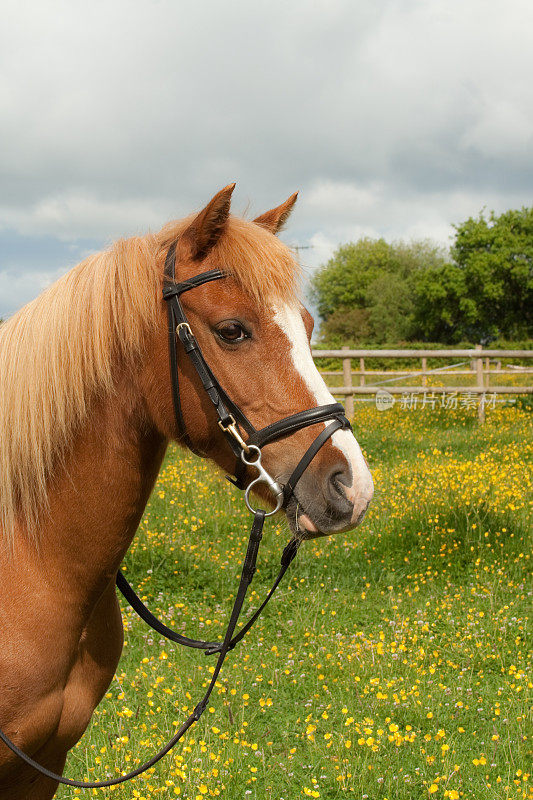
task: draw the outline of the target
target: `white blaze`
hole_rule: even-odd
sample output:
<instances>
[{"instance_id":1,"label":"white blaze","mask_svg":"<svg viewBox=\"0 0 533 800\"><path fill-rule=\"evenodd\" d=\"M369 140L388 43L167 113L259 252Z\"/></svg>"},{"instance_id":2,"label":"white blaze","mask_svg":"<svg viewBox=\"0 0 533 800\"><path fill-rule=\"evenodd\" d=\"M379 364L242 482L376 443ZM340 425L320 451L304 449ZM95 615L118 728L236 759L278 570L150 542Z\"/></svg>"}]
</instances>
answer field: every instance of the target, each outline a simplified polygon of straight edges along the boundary
<instances>
[{"instance_id":1,"label":"white blaze","mask_svg":"<svg viewBox=\"0 0 533 800\"><path fill-rule=\"evenodd\" d=\"M298 308L283 305L274 307L274 321L281 329L289 341L291 348L291 355L296 369L317 401L317 405L331 404L335 401L314 363L309 346L307 335L301 314ZM346 492L348 499L354 503L354 514L366 507L373 494L373 481L357 440L349 430L340 430L335 432L331 438L332 444L343 454L351 468L353 485Z\"/></svg>"}]
</instances>

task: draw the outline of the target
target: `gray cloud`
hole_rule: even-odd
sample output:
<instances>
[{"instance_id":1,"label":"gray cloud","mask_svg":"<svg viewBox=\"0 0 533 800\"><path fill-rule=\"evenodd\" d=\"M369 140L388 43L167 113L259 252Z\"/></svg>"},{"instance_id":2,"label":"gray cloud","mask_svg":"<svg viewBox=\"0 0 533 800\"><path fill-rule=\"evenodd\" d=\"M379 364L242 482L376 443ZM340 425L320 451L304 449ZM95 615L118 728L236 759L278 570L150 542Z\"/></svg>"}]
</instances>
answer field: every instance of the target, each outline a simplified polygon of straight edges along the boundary
<instances>
[{"instance_id":1,"label":"gray cloud","mask_svg":"<svg viewBox=\"0 0 533 800\"><path fill-rule=\"evenodd\" d=\"M46 282L90 247L99 247L113 237L159 227L165 220L190 212L232 179L238 180L235 208L262 211L300 188L300 201L287 240L315 246L301 253L311 267L325 260L338 242L364 234L433 236L446 243L453 223L486 207L499 209L531 203L533 123L532 49L533 7L525 0L383 0L319 0L198 2L97 0L91 4L53 0L31 5L7 1L0 36L0 100L3 121L0 145L0 245L0 314L8 313L37 292L36 273ZM39 260L39 241L56 241L55 256L45 250Z\"/></svg>"}]
</instances>

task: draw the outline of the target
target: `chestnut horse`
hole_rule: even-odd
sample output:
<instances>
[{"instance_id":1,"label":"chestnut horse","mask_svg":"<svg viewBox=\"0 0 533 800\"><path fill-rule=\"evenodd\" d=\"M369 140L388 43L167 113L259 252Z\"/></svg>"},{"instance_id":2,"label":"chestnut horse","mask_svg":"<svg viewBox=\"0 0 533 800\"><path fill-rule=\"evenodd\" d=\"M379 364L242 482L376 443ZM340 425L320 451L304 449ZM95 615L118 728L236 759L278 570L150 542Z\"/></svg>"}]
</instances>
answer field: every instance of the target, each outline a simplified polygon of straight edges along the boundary
<instances>
[{"instance_id":1,"label":"chestnut horse","mask_svg":"<svg viewBox=\"0 0 533 800\"><path fill-rule=\"evenodd\" d=\"M115 591L116 572L132 540L155 481L169 440L178 438L169 377L167 318L162 293L164 261L169 247L175 244L177 277L180 281L216 266L228 277L205 284L183 296L183 307L208 362L222 386L258 429L294 413L334 401L313 364L309 344L313 321L297 299L298 268L289 249L276 236L296 201L296 196L251 222L229 215L233 184L220 191L198 215L165 226L160 233L118 241L109 250L86 259L0 327L0 727L21 749L50 770L61 774L68 750L79 740L112 678L121 653L124 632ZM349 430L338 430L324 445L302 477L286 512L290 527L310 537L345 531L358 525L373 494L372 479L355 438ZM182 411L187 431L194 448L231 473L235 459L217 424L213 410L189 361L180 357L179 370ZM37 773L0 744L0 795L3 800L50 800L58 783ZM265 448L262 464L281 482L288 476L324 424L319 422Z\"/></svg>"}]
</instances>

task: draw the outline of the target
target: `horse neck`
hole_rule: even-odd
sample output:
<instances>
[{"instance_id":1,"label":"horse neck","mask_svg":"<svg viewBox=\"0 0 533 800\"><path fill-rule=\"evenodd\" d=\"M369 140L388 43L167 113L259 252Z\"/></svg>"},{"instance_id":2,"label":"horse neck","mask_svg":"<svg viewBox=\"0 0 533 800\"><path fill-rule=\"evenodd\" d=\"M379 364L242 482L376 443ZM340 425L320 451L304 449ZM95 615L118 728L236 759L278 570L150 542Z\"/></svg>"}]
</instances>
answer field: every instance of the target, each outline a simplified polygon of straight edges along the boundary
<instances>
[{"instance_id":1,"label":"horse neck","mask_svg":"<svg viewBox=\"0 0 533 800\"><path fill-rule=\"evenodd\" d=\"M131 375L125 374L111 395L94 403L84 425L80 427L68 456L49 488L49 512L44 518L39 535L38 564L40 570L46 570L48 584L56 582L78 607L90 609L103 590L114 577L135 533L157 476L168 443L149 420L140 394Z\"/></svg>"}]
</instances>

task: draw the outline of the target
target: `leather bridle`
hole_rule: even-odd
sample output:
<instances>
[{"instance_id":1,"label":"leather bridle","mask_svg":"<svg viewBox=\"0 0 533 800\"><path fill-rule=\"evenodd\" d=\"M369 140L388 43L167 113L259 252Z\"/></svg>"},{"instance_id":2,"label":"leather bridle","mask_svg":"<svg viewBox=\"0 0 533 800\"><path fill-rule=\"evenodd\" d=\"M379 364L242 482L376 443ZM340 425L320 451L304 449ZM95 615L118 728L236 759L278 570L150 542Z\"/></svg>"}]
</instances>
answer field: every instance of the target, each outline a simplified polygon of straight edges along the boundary
<instances>
[{"instance_id":1,"label":"leather bridle","mask_svg":"<svg viewBox=\"0 0 533 800\"><path fill-rule=\"evenodd\" d=\"M126 599L143 620L161 635L178 644L204 650L206 655L219 654L209 685L203 697L169 742L149 760L130 772L114 779L85 782L63 777L45 768L21 750L0 730L0 739L20 758L43 775L60 783L79 788L105 788L128 781L151 768L168 753L205 711L226 656L245 636L270 600L297 552L300 542L298 538L292 538L282 553L280 569L272 587L262 603L246 623L234 634L248 588L253 579L265 518L287 506L303 473L321 448L336 431L351 427L339 402L302 411L257 430L223 389L206 362L180 301L181 295L208 282L227 277L223 271L216 269L201 273L183 282L175 281L175 263L176 245L172 244L168 251L165 263L163 293L167 306L168 319L170 371L173 405L179 440L195 453L194 447L185 425L180 398L178 366L178 341L194 368L218 418L218 425L236 458L235 476L227 478L238 488L244 490L246 506L254 515L236 597L222 643L196 640L178 633L157 619L143 603L120 570L115 582ZM329 422L305 452L283 487L261 464L262 448L270 443L281 440L306 427L321 422ZM250 491L261 482L265 484L273 495L274 507L272 511L252 507ZM257 469L259 475L246 485L246 467Z\"/></svg>"},{"instance_id":2,"label":"leather bridle","mask_svg":"<svg viewBox=\"0 0 533 800\"><path fill-rule=\"evenodd\" d=\"M171 381L173 404L179 438L194 452L194 448L185 425L180 398L177 350L177 337L188 356L217 415L219 425L236 458L235 477L228 479L240 489L245 489L245 499L249 510L253 511L248 502L251 487L263 482L267 484L276 498L275 508L268 515L273 514L288 503L301 476L318 451L337 430L351 427L345 416L342 404L334 403L302 411L257 430L248 419L240 407L232 401L213 374L192 331L180 300L184 293L212 281L227 277L223 271L216 269L201 273L183 282L175 282L175 243L169 249L165 262L163 296L167 303ZM301 429L324 421L332 421L305 453L283 488L261 467L261 447L287 437ZM244 483L246 465L255 466L260 473L258 478L246 487ZM247 433L247 441L243 438L240 427ZM254 458L248 458L251 450Z\"/></svg>"}]
</instances>

